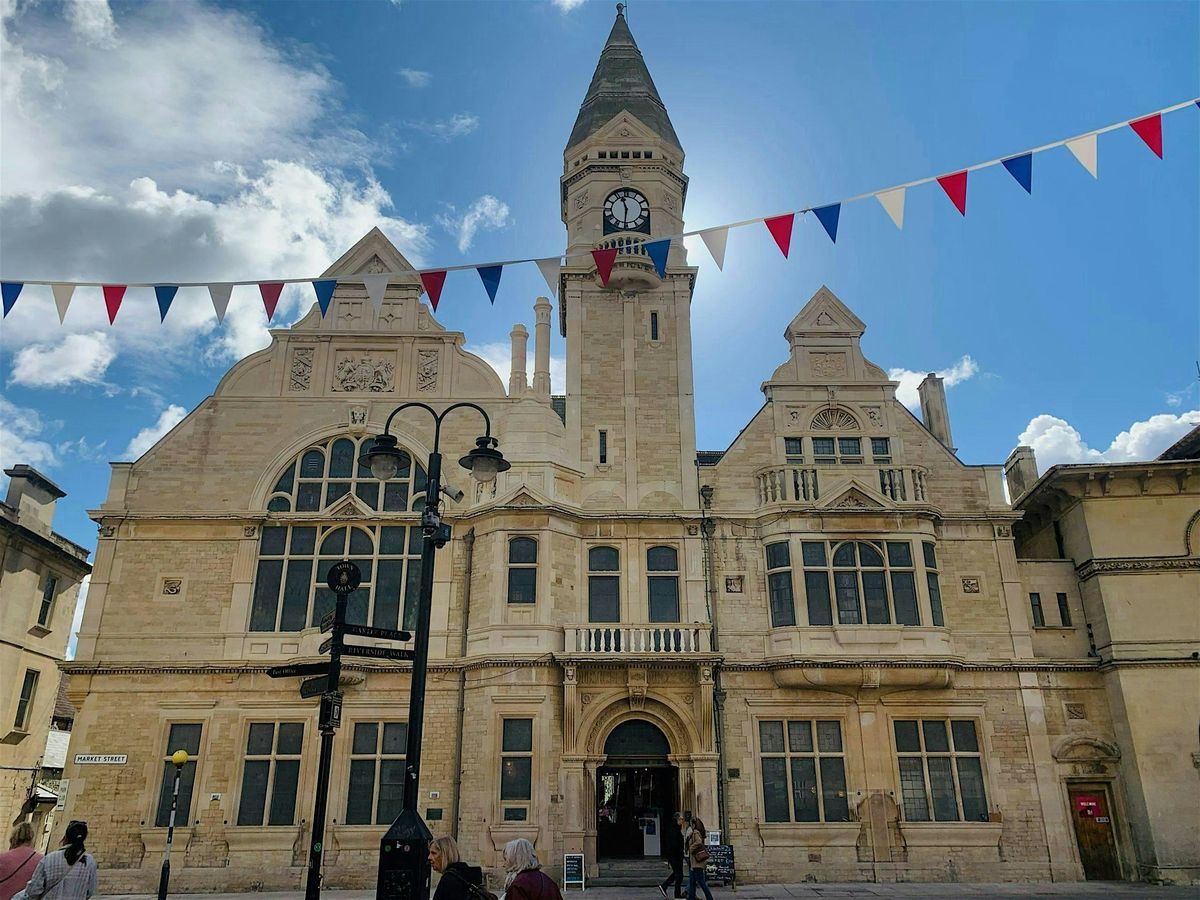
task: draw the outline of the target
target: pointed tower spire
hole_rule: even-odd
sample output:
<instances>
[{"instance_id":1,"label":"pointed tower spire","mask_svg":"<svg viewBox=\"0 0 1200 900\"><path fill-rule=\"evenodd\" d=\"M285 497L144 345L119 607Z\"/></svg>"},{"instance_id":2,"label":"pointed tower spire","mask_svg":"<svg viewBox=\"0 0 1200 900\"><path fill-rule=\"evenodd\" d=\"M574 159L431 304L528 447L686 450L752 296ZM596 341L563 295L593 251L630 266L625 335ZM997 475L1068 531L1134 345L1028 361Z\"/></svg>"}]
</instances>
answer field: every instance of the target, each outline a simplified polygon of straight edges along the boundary
<instances>
[{"instance_id":1,"label":"pointed tower spire","mask_svg":"<svg viewBox=\"0 0 1200 900\"><path fill-rule=\"evenodd\" d=\"M616 19L599 60L567 145L568 149L583 141L625 109L665 140L682 151L681 145L624 16L624 4L618 3Z\"/></svg>"}]
</instances>

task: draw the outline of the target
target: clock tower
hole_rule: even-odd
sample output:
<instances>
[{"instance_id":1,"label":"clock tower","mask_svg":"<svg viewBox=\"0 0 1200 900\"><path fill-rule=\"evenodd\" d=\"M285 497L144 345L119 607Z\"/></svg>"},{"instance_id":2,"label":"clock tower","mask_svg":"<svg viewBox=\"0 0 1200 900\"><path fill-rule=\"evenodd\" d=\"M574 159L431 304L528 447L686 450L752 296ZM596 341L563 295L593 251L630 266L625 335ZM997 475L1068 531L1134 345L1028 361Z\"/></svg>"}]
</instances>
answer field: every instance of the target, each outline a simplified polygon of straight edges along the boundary
<instances>
[{"instance_id":1,"label":"clock tower","mask_svg":"<svg viewBox=\"0 0 1200 900\"><path fill-rule=\"evenodd\" d=\"M580 500L593 509L694 509L697 505L694 409L689 308L697 269L688 266L682 241L673 239L662 278L644 248L645 243L681 233L688 180L683 171L684 152L625 18L621 3L565 150L560 209L567 232L567 258L561 276L560 328L567 345L567 426L570 445L585 476ZM607 284L602 283L590 252L607 247L619 250Z\"/></svg>"}]
</instances>

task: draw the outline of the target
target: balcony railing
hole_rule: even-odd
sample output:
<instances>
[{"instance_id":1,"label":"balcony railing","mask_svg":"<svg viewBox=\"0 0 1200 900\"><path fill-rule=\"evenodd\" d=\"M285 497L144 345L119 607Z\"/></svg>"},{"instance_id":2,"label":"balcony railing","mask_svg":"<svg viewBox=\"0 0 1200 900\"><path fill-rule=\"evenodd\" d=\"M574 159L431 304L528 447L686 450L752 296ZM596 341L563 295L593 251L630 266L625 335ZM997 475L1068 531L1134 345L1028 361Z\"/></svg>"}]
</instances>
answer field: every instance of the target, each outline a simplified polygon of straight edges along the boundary
<instances>
[{"instance_id":1,"label":"balcony railing","mask_svg":"<svg viewBox=\"0 0 1200 900\"><path fill-rule=\"evenodd\" d=\"M698 623L657 624L590 624L568 627L566 638L567 652L607 655L644 654L671 655L711 652L711 634L709 626Z\"/></svg>"},{"instance_id":2,"label":"balcony railing","mask_svg":"<svg viewBox=\"0 0 1200 900\"><path fill-rule=\"evenodd\" d=\"M874 485L877 481L879 493L896 502L927 502L926 469L914 466L816 466L791 465L770 467L760 470L756 475L759 505L779 503L816 503L822 496L823 486L846 476L848 470Z\"/></svg>"}]
</instances>

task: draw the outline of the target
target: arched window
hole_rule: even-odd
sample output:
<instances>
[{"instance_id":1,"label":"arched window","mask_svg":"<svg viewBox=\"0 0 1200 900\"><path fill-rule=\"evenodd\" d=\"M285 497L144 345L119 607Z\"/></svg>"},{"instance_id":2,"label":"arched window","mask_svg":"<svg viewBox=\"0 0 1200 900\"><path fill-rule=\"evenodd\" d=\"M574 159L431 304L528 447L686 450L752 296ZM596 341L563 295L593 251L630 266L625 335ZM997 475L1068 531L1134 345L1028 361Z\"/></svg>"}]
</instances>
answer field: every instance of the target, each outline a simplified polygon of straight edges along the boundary
<instances>
[{"instance_id":1,"label":"arched window","mask_svg":"<svg viewBox=\"0 0 1200 900\"><path fill-rule=\"evenodd\" d=\"M661 622L680 622L680 615L678 561L678 554L675 548L667 546L656 546L648 549L647 556L649 621L654 623Z\"/></svg>"},{"instance_id":2,"label":"arched window","mask_svg":"<svg viewBox=\"0 0 1200 900\"><path fill-rule=\"evenodd\" d=\"M832 624L831 596L839 624L887 624L920 625L911 544L906 541L868 542L843 542L803 541L802 546L809 624ZM834 588L830 593L830 579Z\"/></svg>"},{"instance_id":3,"label":"arched window","mask_svg":"<svg viewBox=\"0 0 1200 900\"><path fill-rule=\"evenodd\" d=\"M273 488L267 506L271 512L319 512L330 507L343 497L352 492L372 510L386 512L420 511L423 507L426 478L425 470L405 453L395 477L385 482L380 482L372 476L369 468L358 463L358 458L372 438L337 437L325 440L306 449L286 467Z\"/></svg>"},{"instance_id":4,"label":"arched window","mask_svg":"<svg viewBox=\"0 0 1200 900\"><path fill-rule=\"evenodd\" d=\"M347 622L391 629L415 629L419 589L422 536L420 526L388 525L271 525L263 527L249 629L253 632L295 632L318 625L323 616L334 608L335 596L325 583L332 564L346 557L357 564L362 574L361 586L348 598Z\"/></svg>"},{"instance_id":5,"label":"arched window","mask_svg":"<svg viewBox=\"0 0 1200 900\"><path fill-rule=\"evenodd\" d=\"M590 622L620 622L619 574L619 552L613 547L600 546L590 548L588 554L588 598Z\"/></svg>"}]
</instances>

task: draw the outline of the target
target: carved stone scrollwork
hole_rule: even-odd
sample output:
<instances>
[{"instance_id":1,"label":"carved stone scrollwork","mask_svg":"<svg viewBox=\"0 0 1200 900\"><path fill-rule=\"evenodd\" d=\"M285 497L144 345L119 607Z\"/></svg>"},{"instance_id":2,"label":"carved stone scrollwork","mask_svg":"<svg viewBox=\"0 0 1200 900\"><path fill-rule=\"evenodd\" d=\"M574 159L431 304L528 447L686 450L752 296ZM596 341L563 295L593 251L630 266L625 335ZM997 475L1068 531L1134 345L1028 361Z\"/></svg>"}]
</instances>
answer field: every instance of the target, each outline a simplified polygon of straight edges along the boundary
<instances>
[{"instance_id":1,"label":"carved stone scrollwork","mask_svg":"<svg viewBox=\"0 0 1200 900\"><path fill-rule=\"evenodd\" d=\"M315 349L310 347L301 347L293 351L291 365L289 371L289 391L309 391L311 384L311 378L313 367Z\"/></svg>"},{"instance_id":2,"label":"carved stone scrollwork","mask_svg":"<svg viewBox=\"0 0 1200 900\"><path fill-rule=\"evenodd\" d=\"M816 413L813 418L810 426L812 430L857 430L860 426L854 416L845 410L838 408L825 408Z\"/></svg>"},{"instance_id":3,"label":"carved stone scrollwork","mask_svg":"<svg viewBox=\"0 0 1200 900\"><path fill-rule=\"evenodd\" d=\"M372 274L379 274L390 271L388 267L378 255L374 255L368 262L364 270L365 273Z\"/></svg>"},{"instance_id":4,"label":"carved stone scrollwork","mask_svg":"<svg viewBox=\"0 0 1200 900\"><path fill-rule=\"evenodd\" d=\"M864 407L863 409L872 425L878 426L882 426L883 422L881 409L878 407L870 406L868 407Z\"/></svg>"},{"instance_id":5,"label":"carved stone scrollwork","mask_svg":"<svg viewBox=\"0 0 1200 900\"><path fill-rule=\"evenodd\" d=\"M338 361L333 381L332 389L336 392L386 392L394 390L394 376L395 364L389 358L365 355L348 355Z\"/></svg>"},{"instance_id":6,"label":"carved stone scrollwork","mask_svg":"<svg viewBox=\"0 0 1200 900\"><path fill-rule=\"evenodd\" d=\"M423 392L430 392L436 390L437 384L439 355L437 350L418 350L418 355L416 375L417 381L417 390Z\"/></svg>"},{"instance_id":7,"label":"carved stone scrollwork","mask_svg":"<svg viewBox=\"0 0 1200 900\"><path fill-rule=\"evenodd\" d=\"M364 405L351 405L348 411L348 425L351 432L355 434L360 434L365 430L367 422L368 408Z\"/></svg>"},{"instance_id":8,"label":"carved stone scrollwork","mask_svg":"<svg viewBox=\"0 0 1200 900\"><path fill-rule=\"evenodd\" d=\"M631 711L641 711L645 707L647 687L647 673L645 668L636 667L629 670L627 684Z\"/></svg>"},{"instance_id":9,"label":"carved stone scrollwork","mask_svg":"<svg viewBox=\"0 0 1200 900\"><path fill-rule=\"evenodd\" d=\"M99 533L101 537L111 537L115 535L116 531L115 526L109 525L101 525L99 528Z\"/></svg>"},{"instance_id":10,"label":"carved stone scrollwork","mask_svg":"<svg viewBox=\"0 0 1200 900\"><path fill-rule=\"evenodd\" d=\"M619 170L620 177L623 183L629 183L633 177L633 170L632 166L621 166Z\"/></svg>"},{"instance_id":11,"label":"carved stone scrollwork","mask_svg":"<svg viewBox=\"0 0 1200 900\"><path fill-rule=\"evenodd\" d=\"M975 577L961 577L961 584L963 593L976 594L981 593L980 579Z\"/></svg>"},{"instance_id":12,"label":"carved stone scrollwork","mask_svg":"<svg viewBox=\"0 0 1200 900\"><path fill-rule=\"evenodd\" d=\"M257 536L258 530L257 525L248 525L243 527L243 536L249 538Z\"/></svg>"},{"instance_id":13,"label":"carved stone scrollwork","mask_svg":"<svg viewBox=\"0 0 1200 900\"><path fill-rule=\"evenodd\" d=\"M830 377L843 376L847 374L847 361L845 355L840 353L812 353L810 357L813 371L818 376Z\"/></svg>"},{"instance_id":14,"label":"carved stone scrollwork","mask_svg":"<svg viewBox=\"0 0 1200 900\"><path fill-rule=\"evenodd\" d=\"M589 191L586 188L577 194L574 199L574 208L577 210L582 210L588 202L589 198Z\"/></svg>"}]
</instances>

